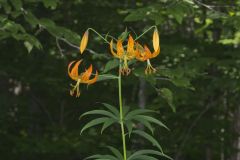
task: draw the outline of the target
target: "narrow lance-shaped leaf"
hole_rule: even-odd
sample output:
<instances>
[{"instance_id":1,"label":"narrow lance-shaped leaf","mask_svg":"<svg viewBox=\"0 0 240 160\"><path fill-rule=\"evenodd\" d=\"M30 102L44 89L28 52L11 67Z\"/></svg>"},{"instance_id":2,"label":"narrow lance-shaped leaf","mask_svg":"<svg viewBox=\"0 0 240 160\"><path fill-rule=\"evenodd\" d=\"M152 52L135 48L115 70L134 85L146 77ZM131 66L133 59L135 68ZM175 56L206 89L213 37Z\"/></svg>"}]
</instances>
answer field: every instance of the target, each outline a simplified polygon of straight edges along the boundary
<instances>
[{"instance_id":1,"label":"narrow lance-shaped leaf","mask_svg":"<svg viewBox=\"0 0 240 160\"><path fill-rule=\"evenodd\" d=\"M138 109L131 111L125 116L125 120L127 120L131 119L137 115L147 113L151 113L156 112L156 111L145 109Z\"/></svg>"},{"instance_id":2,"label":"narrow lance-shaped leaf","mask_svg":"<svg viewBox=\"0 0 240 160\"><path fill-rule=\"evenodd\" d=\"M151 123L144 119L138 117L134 117L133 119L139 122L146 127L146 128L150 130L152 134L154 133L154 129L151 124Z\"/></svg>"},{"instance_id":3,"label":"narrow lance-shaped leaf","mask_svg":"<svg viewBox=\"0 0 240 160\"><path fill-rule=\"evenodd\" d=\"M93 155L89 157L85 158L85 160L89 159L102 160L120 160L115 157L111 155L104 155L96 154L98 155Z\"/></svg>"},{"instance_id":4,"label":"narrow lance-shaped leaf","mask_svg":"<svg viewBox=\"0 0 240 160\"><path fill-rule=\"evenodd\" d=\"M120 160L124 159L122 154L119 152L121 151L119 151L115 148L111 146L108 146L108 147L116 157Z\"/></svg>"},{"instance_id":5,"label":"narrow lance-shaped leaf","mask_svg":"<svg viewBox=\"0 0 240 160\"><path fill-rule=\"evenodd\" d=\"M160 126L161 126L167 129L168 130L170 129L160 121L155 118L149 116L141 115L137 115L136 117L142 118L148 121L159 125Z\"/></svg>"},{"instance_id":6,"label":"narrow lance-shaped leaf","mask_svg":"<svg viewBox=\"0 0 240 160\"><path fill-rule=\"evenodd\" d=\"M102 110L91 110L93 111L89 111L81 115L79 119L87 115L102 115L110 117L117 120L118 119L115 115L108 111Z\"/></svg>"},{"instance_id":7,"label":"narrow lance-shaped leaf","mask_svg":"<svg viewBox=\"0 0 240 160\"><path fill-rule=\"evenodd\" d=\"M127 128L129 137L130 137L133 129L133 122L129 120L127 121L124 122L124 123Z\"/></svg>"},{"instance_id":8,"label":"narrow lance-shaped leaf","mask_svg":"<svg viewBox=\"0 0 240 160\"><path fill-rule=\"evenodd\" d=\"M101 133L102 135L103 131L114 123L118 122L118 121L114 119L110 119L106 121L105 121L103 125L101 131Z\"/></svg>"},{"instance_id":9,"label":"narrow lance-shaped leaf","mask_svg":"<svg viewBox=\"0 0 240 160\"><path fill-rule=\"evenodd\" d=\"M145 155L140 155L138 156L137 156L133 159L131 160L160 160L156 158L151 156Z\"/></svg>"},{"instance_id":10,"label":"narrow lance-shaped leaf","mask_svg":"<svg viewBox=\"0 0 240 160\"><path fill-rule=\"evenodd\" d=\"M146 139L154 145L152 146L156 146L163 154L163 152L162 148L158 142L154 137L143 131L138 130L134 130L136 131L131 132L137 134L141 136Z\"/></svg>"},{"instance_id":11,"label":"narrow lance-shaped leaf","mask_svg":"<svg viewBox=\"0 0 240 160\"><path fill-rule=\"evenodd\" d=\"M169 159L172 160L172 158L166 155L165 154L158 151L147 149L143 150L137 151L130 156L129 157L127 160L132 160L136 158L137 156L142 155L156 155L164 157Z\"/></svg>"},{"instance_id":12,"label":"narrow lance-shaped leaf","mask_svg":"<svg viewBox=\"0 0 240 160\"><path fill-rule=\"evenodd\" d=\"M82 134L83 131L89 128L94 126L105 122L111 118L104 117L100 117L102 118L98 118L91 121L85 125L84 126L82 129L80 134Z\"/></svg>"},{"instance_id":13,"label":"narrow lance-shaped leaf","mask_svg":"<svg viewBox=\"0 0 240 160\"><path fill-rule=\"evenodd\" d=\"M116 109L117 108L111 105L106 103L101 103L107 108L114 114L118 117L119 115L119 111Z\"/></svg>"}]
</instances>

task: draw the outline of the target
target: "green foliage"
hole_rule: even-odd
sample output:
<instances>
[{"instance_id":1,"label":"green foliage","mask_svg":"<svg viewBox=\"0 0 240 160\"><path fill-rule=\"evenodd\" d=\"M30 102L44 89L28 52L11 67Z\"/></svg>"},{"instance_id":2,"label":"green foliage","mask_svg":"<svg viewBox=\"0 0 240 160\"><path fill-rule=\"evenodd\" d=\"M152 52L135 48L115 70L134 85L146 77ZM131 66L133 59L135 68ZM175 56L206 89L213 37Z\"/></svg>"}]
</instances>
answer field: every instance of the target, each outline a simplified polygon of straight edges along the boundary
<instances>
[{"instance_id":1,"label":"green foliage","mask_svg":"<svg viewBox=\"0 0 240 160\"><path fill-rule=\"evenodd\" d=\"M163 152L162 148L158 142L154 137L143 131L137 130L135 130L132 132L140 136L141 136L146 139L154 145L152 146L156 146L163 154Z\"/></svg>"},{"instance_id":2,"label":"green foliage","mask_svg":"<svg viewBox=\"0 0 240 160\"><path fill-rule=\"evenodd\" d=\"M130 156L129 155L128 160L132 160L136 159L135 160L139 158L143 159L142 158L147 156L148 158L148 156L152 158L152 157L148 155L161 156L167 158L171 160L173 158L171 158L164 154L158 151L152 150L139 150L141 151L137 151Z\"/></svg>"},{"instance_id":3,"label":"green foliage","mask_svg":"<svg viewBox=\"0 0 240 160\"><path fill-rule=\"evenodd\" d=\"M239 80L239 28L240 22L239 1L202 1L186 0L178 1L168 0L144 1L140 2L99 0L93 1L77 0L69 1L47 0L36 1L32 0L1 0L0 5L0 38L1 42L0 75L0 100L1 111L0 115L1 159L43 159L47 160L56 159L81 159L94 153L104 153L105 149L99 148L110 143L116 146L120 146L118 121L119 113L115 106L104 104L104 109L92 108L94 98L98 103L103 101L113 104L118 104L115 98L118 68L118 60L108 61L110 56L109 46L91 35L92 43L88 46L96 52L86 50L85 54L79 55L77 47L81 38L80 36L88 27L92 27L101 33L108 33L102 36L111 39L110 34L118 37L122 31L121 37L125 38L128 33L140 33L153 24L157 25L160 32L161 46L161 54L150 63L157 69L156 74L148 76L144 74L144 64L129 64L133 74L123 77L124 81L123 86L124 103L130 104L130 111L124 110L125 114L125 126L132 141L127 144L129 148L133 148L136 152L128 155L128 159L156 160L167 156L160 151L148 150L138 150L149 146L149 142L138 140L139 136L133 135L134 131L139 130L139 123L143 124L143 131L152 136L153 132L156 141L160 143L166 153L176 159L189 159L200 160L209 158L206 153L211 153L211 159L217 159L224 155L225 159L234 159L233 155L237 149L233 147L238 134L235 130L240 87ZM104 74L99 76L98 83L93 87L81 88L82 94L80 99L76 99L69 96L69 80L67 76L67 63L76 57L85 58L99 70L104 70ZM91 159L123 159L117 151L121 151L120 147L108 150L108 155L97 155ZM77 118L80 114L90 110L104 110L109 114L86 114L79 122ZM145 116L150 116L157 111L156 117L158 121L157 115L161 115L161 123L155 123ZM151 34L147 34L140 39L151 48ZM134 110L141 99L145 100L145 109ZM157 128L162 122L166 122L171 131L161 130L163 126ZM84 126L86 124L83 135L79 136L79 123ZM100 125L101 135L97 136L97 132L93 126ZM140 87L139 77L147 82L144 87ZM100 118L100 122L90 122L95 117ZM142 98L139 94L143 89L145 94ZM132 112L131 118L126 118ZM56 44L57 38L60 48ZM147 140L146 136L140 139ZM87 119L91 118L89 125ZM67 42L76 47L71 47ZM144 112L150 109L154 111ZM167 106L172 107L171 111Z\"/></svg>"},{"instance_id":4,"label":"green foliage","mask_svg":"<svg viewBox=\"0 0 240 160\"><path fill-rule=\"evenodd\" d=\"M115 59L108 61L105 66L103 73L105 73L117 67L118 67L119 63L120 62L116 59Z\"/></svg>"},{"instance_id":5,"label":"green foliage","mask_svg":"<svg viewBox=\"0 0 240 160\"><path fill-rule=\"evenodd\" d=\"M170 90L167 88L162 88L160 91L160 95L167 100L168 103L171 108L172 108L173 112L176 112L176 109L173 103L173 95L171 91L172 90Z\"/></svg>"},{"instance_id":6,"label":"green foliage","mask_svg":"<svg viewBox=\"0 0 240 160\"><path fill-rule=\"evenodd\" d=\"M100 118L94 119L92 120L82 127L81 133L81 135L83 131L87 129L95 126L101 124L103 124L101 131L102 134L104 130L112 125L112 124L117 123L120 121L119 116L119 111L114 107L108 104L104 103L102 104L110 111L102 110L94 110L86 112L80 116L80 119L85 116L90 115L96 115L105 116Z\"/></svg>"}]
</instances>

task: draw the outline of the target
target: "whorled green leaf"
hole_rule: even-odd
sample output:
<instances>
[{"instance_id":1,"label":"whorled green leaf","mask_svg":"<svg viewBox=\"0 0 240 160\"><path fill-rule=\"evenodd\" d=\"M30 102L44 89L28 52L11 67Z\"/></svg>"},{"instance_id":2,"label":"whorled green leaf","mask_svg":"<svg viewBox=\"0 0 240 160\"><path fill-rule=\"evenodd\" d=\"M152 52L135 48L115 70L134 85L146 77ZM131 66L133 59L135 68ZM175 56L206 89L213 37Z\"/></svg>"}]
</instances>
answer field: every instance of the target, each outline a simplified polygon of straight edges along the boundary
<instances>
[{"instance_id":1,"label":"whorled green leaf","mask_svg":"<svg viewBox=\"0 0 240 160\"><path fill-rule=\"evenodd\" d=\"M124 159L123 156L120 151L119 151L115 148L111 146L106 147L109 148L114 155L120 160Z\"/></svg>"},{"instance_id":2,"label":"whorled green leaf","mask_svg":"<svg viewBox=\"0 0 240 160\"><path fill-rule=\"evenodd\" d=\"M123 115L125 118L125 115L129 112L130 108L129 106L123 106Z\"/></svg>"},{"instance_id":3,"label":"whorled green leaf","mask_svg":"<svg viewBox=\"0 0 240 160\"><path fill-rule=\"evenodd\" d=\"M141 155L137 156L133 159L131 160L159 160L156 158L151 156L145 155Z\"/></svg>"},{"instance_id":4,"label":"whorled green leaf","mask_svg":"<svg viewBox=\"0 0 240 160\"><path fill-rule=\"evenodd\" d=\"M138 117L134 117L133 120L135 120L139 122L144 126L153 134L154 133L154 129L149 121L146 120Z\"/></svg>"},{"instance_id":5,"label":"whorled green leaf","mask_svg":"<svg viewBox=\"0 0 240 160\"><path fill-rule=\"evenodd\" d=\"M86 158L85 159L85 160L89 159L102 160L120 160L115 157L111 155L104 155L96 154L98 155L93 155Z\"/></svg>"},{"instance_id":6,"label":"whorled green leaf","mask_svg":"<svg viewBox=\"0 0 240 160\"><path fill-rule=\"evenodd\" d=\"M135 130L131 132L134 133L138 135L139 135L147 140L153 144L153 146L155 146L163 153L162 147L161 146L155 138L149 134L143 131L139 130Z\"/></svg>"},{"instance_id":7,"label":"whorled green leaf","mask_svg":"<svg viewBox=\"0 0 240 160\"><path fill-rule=\"evenodd\" d=\"M101 135L105 129L109 127L113 124L118 122L120 122L115 119L109 119L108 121L104 122L101 130Z\"/></svg>"},{"instance_id":8,"label":"whorled green leaf","mask_svg":"<svg viewBox=\"0 0 240 160\"><path fill-rule=\"evenodd\" d=\"M115 116L119 117L119 113L120 114L116 107L115 107L111 105L106 103L102 103L105 107L109 109Z\"/></svg>"},{"instance_id":9,"label":"whorled green leaf","mask_svg":"<svg viewBox=\"0 0 240 160\"><path fill-rule=\"evenodd\" d=\"M103 123L104 123L112 118L104 117L100 117L102 118L97 118L92 120L83 126L82 130L81 130L80 134L84 133L82 132L85 131L87 129L100 124Z\"/></svg>"},{"instance_id":10,"label":"whorled green leaf","mask_svg":"<svg viewBox=\"0 0 240 160\"><path fill-rule=\"evenodd\" d=\"M159 120L150 116L142 115L136 115L135 117L144 119L148 121L149 122L155 123L156 124L167 129L168 131L169 129L169 128Z\"/></svg>"},{"instance_id":11,"label":"whorled green leaf","mask_svg":"<svg viewBox=\"0 0 240 160\"><path fill-rule=\"evenodd\" d=\"M129 137L130 137L132 132L134 123L130 120L126 121L124 121L124 123L127 128Z\"/></svg>"},{"instance_id":12,"label":"whorled green leaf","mask_svg":"<svg viewBox=\"0 0 240 160\"><path fill-rule=\"evenodd\" d=\"M135 109L135 110L128 112L125 117L124 120L129 120L133 118L137 115L149 113L152 113L157 112L152 110L146 109Z\"/></svg>"},{"instance_id":13,"label":"whorled green leaf","mask_svg":"<svg viewBox=\"0 0 240 160\"><path fill-rule=\"evenodd\" d=\"M137 151L128 157L127 160L134 160L135 159L136 160L137 157L143 155L152 155L161 156L169 159L172 160L172 158L168 156L161 152L153 150L147 149L143 150L141 150Z\"/></svg>"},{"instance_id":14,"label":"whorled green leaf","mask_svg":"<svg viewBox=\"0 0 240 160\"><path fill-rule=\"evenodd\" d=\"M117 116L112 113L108 111L102 110L91 110L93 111L89 111L82 114L79 119L87 115L102 115L110 117L116 120L118 120L118 117L115 117Z\"/></svg>"}]
</instances>

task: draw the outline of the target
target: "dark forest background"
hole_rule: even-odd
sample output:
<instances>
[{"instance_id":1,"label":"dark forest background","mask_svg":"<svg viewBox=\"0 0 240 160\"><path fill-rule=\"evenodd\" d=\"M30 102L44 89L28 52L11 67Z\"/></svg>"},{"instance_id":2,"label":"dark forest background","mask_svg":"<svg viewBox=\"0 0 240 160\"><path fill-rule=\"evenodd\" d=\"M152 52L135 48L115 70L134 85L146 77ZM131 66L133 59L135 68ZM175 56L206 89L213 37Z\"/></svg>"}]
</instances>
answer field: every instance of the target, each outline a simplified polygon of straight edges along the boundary
<instances>
[{"instance_id":1,"label":"dark forest background","mask_svg":"<svg viewBox=\"0 0 240 160\"><path fill-rule=\"evenodd\" d=\"M129 76L123 79L123 88L124 102L135 108L142 107L154 109L159 111L158 118L162 119L171 130L170 132L163 129L157 128L155 134L165 152L176 160L240 160L240 79L240 1L212 0L114 0L0 0L0 121L0 160L7 160L80 160L94 153L103 153L108 151L103 147L110 143L121 148L120 131L118 127L114 127L100 135L100 129L91 129L80 136L80 129L85 123L85 119L79 120L79 117L83 112L101 107L100 102L107 102L111 104L117 104L117 87L114 81L99 82L88 87L81 86L82 95L78 98L70 97L69 92L71 81L67 74L67 66L70 61L80 57L79 51L70 45L74 44L78 46L82 35L87 28L91 27L104 34L119 35L127 28L132 34L140 34L152 25L157 25L160 33L161 41L161 53L153 62L153 66L160 66L158 72L159 76L152 79L139 74L137 69ZM94 35L90 33L88 49L82 56L95 66L102 71L114 63L107 58L110 54L108 45ZM140 148L152 145L136 137L133 142L127 144L129 148ZM151 38L151 32L140 40L149 43ZM145 66L139 63L140 68Z\"/></svg>"}]
</instances>

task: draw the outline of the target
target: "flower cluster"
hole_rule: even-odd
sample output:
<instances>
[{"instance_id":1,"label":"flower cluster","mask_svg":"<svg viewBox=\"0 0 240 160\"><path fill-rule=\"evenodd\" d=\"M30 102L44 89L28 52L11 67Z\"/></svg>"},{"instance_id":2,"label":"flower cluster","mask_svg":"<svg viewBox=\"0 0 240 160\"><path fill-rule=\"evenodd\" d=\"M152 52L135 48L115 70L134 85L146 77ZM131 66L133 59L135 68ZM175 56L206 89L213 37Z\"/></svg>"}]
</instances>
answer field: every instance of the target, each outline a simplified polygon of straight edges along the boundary
<instances>
[{"instance_id":1,"label":"flower cluster","mask_svg":"<svg viewBox=\"0 0 240 160\"><path fill-rule=\"evenodd\" d=\"M110 43L110 50L112 55L120 60L120 71L122 75L129 75L131 71L131 70L128 66L128 62L135 59L136 60L144 62L147 62L147 66L145 70L145 74L150 74L156 72L156 69L152 67L151 62L150 64L150 59L154 58L160 54L160 50L159 37L158 31L156 28L154 29L152 42L154 51L152 53L150 50L146 45L143 46L135 40L133 38L130 34L128 38L127 45L123 47L123 39L118 39L116 43L114 43L112 39ZM78 70L79 66L82 62L82 60L78 60L80 61L72 61L68 66L68 74L71 79L75 81L76 81L76 85L72 85L71 84L72 88L69 93L73 96L74 95L77 97L81 96L80 95L80 91L79 87L80 83L89 85L94 83L97 81L98 77L98 73L96 70L96 74L92 74L93 69L92 65L82 73L80 73L80 75ZM87 30L84 34L80 43L79 49L81 54L83 54L83 53L86 48L88 42L88 38L89 34ZM91 79L89 78L93 75L95 76ZM103 39L106 41L108 40Z\"/></svg>"},{"instance_id":2,"label":"flower cluster","mask_svg":"<svg viewBox=\"0 0 240 160\"><path fill-rule=\"evenodd\" d=\"M146 61L147 63L147 67L145 70L145 74L150 74L155 72L156 70L157 69L153 68L150 62L150 59L155 58L160 52L159 35L157 29L155 29L153 35L153 44L154 52L151 52L147 45L144 45L144 47L133 39L131 35L129 35L127 46L127 49L125 50L122 43L123 43L122 39L117 40L115 48L115 52L114 50L113 39L110 43L110 49L113 56L119 59L123 63L122 67L120 71L123 75L127 75L130 73L131 69L129 69L128 65L128 61L135 59L139 60L140 61Z\"/></svg>"}]
</instances>

